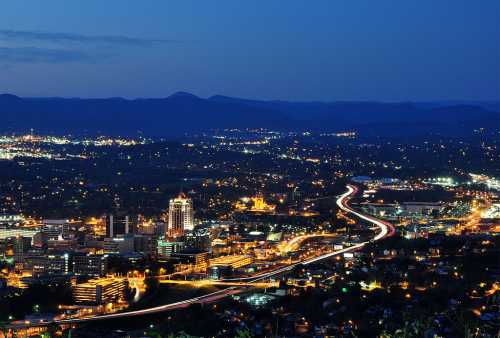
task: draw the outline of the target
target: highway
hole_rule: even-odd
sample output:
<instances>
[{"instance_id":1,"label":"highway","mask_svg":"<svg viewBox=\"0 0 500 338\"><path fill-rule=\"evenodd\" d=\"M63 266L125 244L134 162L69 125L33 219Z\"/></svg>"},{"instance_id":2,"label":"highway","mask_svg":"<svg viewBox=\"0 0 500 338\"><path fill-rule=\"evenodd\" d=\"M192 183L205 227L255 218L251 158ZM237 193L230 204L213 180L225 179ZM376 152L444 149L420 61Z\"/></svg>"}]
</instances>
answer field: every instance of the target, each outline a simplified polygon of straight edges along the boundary
<instances>
[{"instance_id":1,"label":"highway","mask_svg":"<svg viewBox=\"0 0 500 338\"><path fill-rule=\"evenodd\" d=\"M24 329L30 327L41 326L45 326L52 323L60 325L66 325L82 323L94 321L106 320L139 316L164 312L170 310L185 308L192 304L199 303L209 303L217 301L228 296L229 295L241 292L237 287L230 287L225 289L221 290L201 296L164 305L140 310L123 312L96 316L83 318L79 318L59 320L55 320L52 322L24 322L7 326L8 329Z\"/></svg>"},{"instance_id":2,"label":"highway","mask_svg":"<svg viewBox=\"0 0 500 338\"><path fill-rule=\"evenodd\" d=\"M290 271L296 266L301 264L305 265L313 263L345 253L355 251L360 249L368 243L378 241L390 236L394 235L395 231L393 226L389 223L360 213L351 208L348 204L349 199L358 192L358 188L352 185L347 185L347 192L339 196L336 202L339 208L364 220L375 225L380 230L371 240L315 257L251 277L235 278L224 279L220 281L231 282L245 282L250 285L265 279L271 278ZM185 300L164 305L140 310L116 313L83 318L68 319L62 320L55 320L53 324L74 324L87 322L139 316L163 312L187 307L192 304L197 303L211 303L222 299L230 295L240 293L246 288L242 287L234 286L205 295ZM21 323L8 326L8 328L15 329L46 325L49 323L34 323Z\"/></svg>"},{"instance_id":3,"label":"highway","mask_svg":"<svg viewBox=\"0 0 500 338\"><path fill-rule=\"evenodd\" d=\"M338 236L336 234L324 233L312 233L314 234L310 234L298 236L294 238L288 242L283 244L279 246L280 251L284 253L286 253L294 251L300 248L304 242L308 240L313 238L326 237L334 237Z\"/></svg>"},{"instance_id":4,"label":"highway","mask_svg":"<svg viewBox=\"0 0 500 338\"><path fill-rule=\"evenodd\" d=\"M344 211L352 214L362 219L375 225L381 231L373 237L370 241L363 242L349 247L338 250L316 257L315 257L268 272L256 276L240 278L224 279L224 281L246 281L250 283L273 277L280 274L291 270L296 266L301 264L305 265L313 263L336 256L341 254L358 250L370 242L375 242L394 235L395 231L394 227L389 223L360 213L351 208L348 204L349 199L358 192L358 188L352 185L347 185L347 192L339 196L336 202L338 207Z\"/></svg>"},{"instance_id":5,"label":"highway","mask_svg":"<svg viewBox=\"0 0 500 338\"><path fill-rule=\"evenodd\" d=\"M358 187L351 185L347 185L348 191L340 196L336 201L337 205L340 209L344 211L352 214L364 220L373 224L378 227L381 231L371 241L377 241L387 237L394 236L395 232L393 225L388 222L380 220L371 216L365 215L358 212L351 208L348 204L349 199L358 192Z\"/></svg>"}]
</instances>

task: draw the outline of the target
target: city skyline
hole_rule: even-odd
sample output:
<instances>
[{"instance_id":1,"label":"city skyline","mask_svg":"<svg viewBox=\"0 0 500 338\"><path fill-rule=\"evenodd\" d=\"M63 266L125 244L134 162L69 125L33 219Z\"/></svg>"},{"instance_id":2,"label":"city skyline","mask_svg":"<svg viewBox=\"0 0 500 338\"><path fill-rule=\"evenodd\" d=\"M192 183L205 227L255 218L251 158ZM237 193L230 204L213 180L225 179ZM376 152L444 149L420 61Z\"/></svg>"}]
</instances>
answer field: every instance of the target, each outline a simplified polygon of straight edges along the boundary
<instances>
[{"instance_id":1,"label":"city skyline","mask_svg":"<svg viewBox=\"0 0 500 338\"><path fill-rule=\"evenodd\" d=\"M83 2L16 0L4 4L0 13L0 338L25 337L206 338L314 337L365 338L498 338L500 303L500 39L500 4L499 0L343 1L266 0L244 1L149 0L144 2L87 0Z\"/></svg>"},{"instance_id":2,"label":"city skyline","mask_svg":"<svg viewBox=\"0 0 500 338\"><path fill-rule=\"evenodd\" d=\"M410 315L412 328L440 334L451 331L459 336L473 330L491 338L496 305L493 300L500 287L494 273L498 254L497 235L500 231L500 173L497 165L498 147L493 128L466 127L469 138L419 136L410 140L367 136L362 132L319 133L257 129L228 129L184 136L182 142L148 138L51 136L35 134L0 136L0 304L0 326L16 334L56 334L60 336L108 336L118 329L131 337L164 336L186 332L197 337L214 336L262 335L301 336L353 333L361 337L385 337L401 330L403 321ZM465 323L458 326L446 316L463 316ZM267 316L255 320L263 311ZM207 320L203 328L196 324Z\"/></svg>"}]
</instances>

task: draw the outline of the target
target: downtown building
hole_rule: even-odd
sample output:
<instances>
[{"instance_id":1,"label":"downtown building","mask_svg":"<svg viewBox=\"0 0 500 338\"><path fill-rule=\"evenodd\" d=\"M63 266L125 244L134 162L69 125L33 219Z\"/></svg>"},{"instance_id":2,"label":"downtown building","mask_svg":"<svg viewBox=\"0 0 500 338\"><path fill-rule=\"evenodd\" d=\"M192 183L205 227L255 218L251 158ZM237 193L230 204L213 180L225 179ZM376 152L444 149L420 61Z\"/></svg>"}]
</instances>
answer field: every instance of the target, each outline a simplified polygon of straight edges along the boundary
<instances>
[{"instance_id":1,"label":"downtown building","mask_svg":"<svg viewBox=\"0 0 500 338\"><path fill-rule=\"evenodd\" d=\"M90 280L84 283L78 284L73 287L73 293L76 304L103 305L120 301L124 299L128 288L128 283L126 279L110 278L102 278L100 279L96 279Z\"/></svg>"},{"instance_id":2,"label":"downtown building","mask_svg":"<svg viewBox=\"0 0 500 338\"><path fill-rule=\"evenodd\" d=\"M169 206L168 219L167 237L172 238L176 238L184 236L185 231L189 231L193 230L194 226L194 215L192 199L188 198L184 193L180 193L176 198L170 200Z\"/></svg>"},{"instance_id":3,"label":"downtown building","mask_svg":"<svg viewBox=\"0 0 500 338\"><path fill-rule=\"evenodd\" d=\"M108 268L108 255L92 254L75 254L73 257L73 273L76 275L93 276L97 277L106 275Z\"/></svg>"}]
</instances>

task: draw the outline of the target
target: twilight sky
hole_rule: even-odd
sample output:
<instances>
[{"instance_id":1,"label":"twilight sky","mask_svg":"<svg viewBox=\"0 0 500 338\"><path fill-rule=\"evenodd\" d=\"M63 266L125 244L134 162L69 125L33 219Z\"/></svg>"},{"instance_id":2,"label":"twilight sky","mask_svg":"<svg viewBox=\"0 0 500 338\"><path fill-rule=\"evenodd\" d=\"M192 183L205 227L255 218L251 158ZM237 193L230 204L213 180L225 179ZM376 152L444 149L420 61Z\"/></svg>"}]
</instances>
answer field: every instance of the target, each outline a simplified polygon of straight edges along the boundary
<instances>
[{"instance_id":1,"label":"twilight sky","mask_svg":"<svg viewBox=\"0 0 500 338\"><path fill-rule=\"evenodd\" d=\"M467 100L500 100L500 0L420 0L416 1L386 0L262 0L240 1L147 0L143 1L105 0L70 1L64 0L38 1L15 0L3 3L0 12L0 91L24 96L137 97L165 97L176 91L188 91L203 97L218 94L250 98L300 100L342 100L421 101L454 99Z\"/></svg>"}]
</instances>

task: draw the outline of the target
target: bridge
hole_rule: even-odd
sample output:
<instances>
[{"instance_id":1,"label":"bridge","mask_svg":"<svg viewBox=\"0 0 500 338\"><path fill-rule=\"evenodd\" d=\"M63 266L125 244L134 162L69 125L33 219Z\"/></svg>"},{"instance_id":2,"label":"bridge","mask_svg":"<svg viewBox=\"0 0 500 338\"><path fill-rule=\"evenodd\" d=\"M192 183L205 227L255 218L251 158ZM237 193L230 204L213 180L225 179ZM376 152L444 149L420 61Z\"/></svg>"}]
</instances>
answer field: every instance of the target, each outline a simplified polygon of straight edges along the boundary
<instances>
[{"instance_id":1,"label":"bridge","mask_svg":"<svg viewBox=\"0 0 500 338\"><path fill-rule=\"evenodd\" d=\"M169 284L186 285L195 287L212 286L248 286L251 284L252 287L259 288L268 288L275 287L279 286L279 282L266 281L251 283L243 281L237 281L215 280L206 279L196 280L177 280L165 279L163 280L159 280L159 284Z\"/></svg>"}]
</instances>

